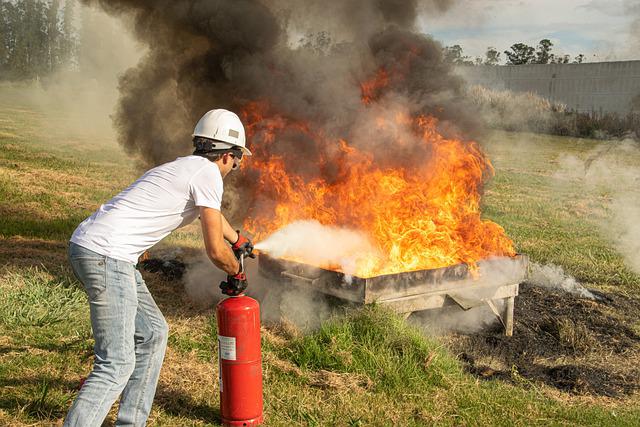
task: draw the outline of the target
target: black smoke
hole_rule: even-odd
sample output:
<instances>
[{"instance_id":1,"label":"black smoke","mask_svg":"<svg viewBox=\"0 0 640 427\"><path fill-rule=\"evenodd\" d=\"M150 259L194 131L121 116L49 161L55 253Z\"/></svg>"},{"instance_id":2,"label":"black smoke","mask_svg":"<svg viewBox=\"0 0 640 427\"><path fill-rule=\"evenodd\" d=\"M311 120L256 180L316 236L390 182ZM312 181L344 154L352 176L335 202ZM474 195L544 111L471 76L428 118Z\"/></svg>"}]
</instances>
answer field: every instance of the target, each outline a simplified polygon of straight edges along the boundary
<instances>
[{"instance_id":1,"label":"black smoke","mask_svg":"<svg viewBox=\"0 0 640 427\"><path fill-rule=\"evenodd\" d=\"M419 6L432 11L445 10L450 2L442 0L419 3L417 0L286 1L216 0L82 0L87 5L98 5L109 12L132 20L135 36L149 47L149 52L139 65L125 73L120 82L121 99L115 118L122 144L132 152L139 153L151 164L163 162L189 149L188 133L201 115L211 108L222 107L239 110L250 100L268 99L274 110L284 115L311 121L333 131L344 131L360 102L359 81L373 75L381 65L391 70L398 66L407 68L388 90L410 96L421 110L461 121L459 108L443 109L458 97L461 84L443 60L439 43L413 29ZM296 41L306 37L306 44Z\"/></svg>"},{"instance_id":2,"label":"black smoke","mask_svg":"<svg viewBox=\"0 0 640 427\"><path fill-rule=\"evenodd\" d=\"M148 46L148 53L135 68L129 69L120 81L121 98L114 119L121 144L131 153L142 156L146 167L158 164L191 152L190 135L194 125L201 115L212 108L225 108L241 113L252 102L266 102L265 114L313 124L311 131L288 130L279 134L277 143L263 145L258 133L248 143L257 156L279 155L290 170L309 179L320 177L328 181L335 179L336 170L321 159L337 155L335 146L317 144L319 133L331 140L345 138L362 150L370 152L380 164L399 162L409 167L430 154L409 145L399 146L366 128L370 118L365 109L384 111L386 104L401 103L413 114L423 113L440 118L440 131L447 135L473 137L480 127L468 111L462 95L463 81L453 74L451 65L444 60L440 43L415 29L418 13L442 13L453 0L263 0L82 0L86 5L96 6L130 21L136 37ZM373 107L363 106L361 83L374 77L382 68L390 75L388 84L377 92ZM237 183L250 185L257 172L248 172L235 178ZM260 123L252 123L252 129L260 129Z\"/></svg>"}]
</instances>

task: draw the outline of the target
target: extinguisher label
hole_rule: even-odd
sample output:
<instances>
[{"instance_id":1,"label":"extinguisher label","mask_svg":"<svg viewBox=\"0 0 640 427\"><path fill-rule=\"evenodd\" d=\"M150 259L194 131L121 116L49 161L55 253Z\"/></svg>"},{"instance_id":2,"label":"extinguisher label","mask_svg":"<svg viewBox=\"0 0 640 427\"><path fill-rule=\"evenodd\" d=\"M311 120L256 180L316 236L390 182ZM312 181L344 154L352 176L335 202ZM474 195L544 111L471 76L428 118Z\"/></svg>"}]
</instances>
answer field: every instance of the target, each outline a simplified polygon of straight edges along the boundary
<instances>
[{"instance_id":1,"label":"extinguisher label","mask_svg":"<svg viewBox=\"0 0 640 427\"><path fill-rule=\"evenodd\" d=\"M234 361L236 360L236 337L230 337L218 335L218 339L220 358L222 359Z\"/></svg>"},{"instance_id":2,"label":"extinguisher label","mask_svg":"<svg viewBox=\"0 0 640 427\"><path fill-rule=\"evenodd\" d=\"M221 357L220 346L218 346L218 365L219 379L220 391L221 393L224 392L223 381L222 374Z\"/></svg>"}]
</instances>

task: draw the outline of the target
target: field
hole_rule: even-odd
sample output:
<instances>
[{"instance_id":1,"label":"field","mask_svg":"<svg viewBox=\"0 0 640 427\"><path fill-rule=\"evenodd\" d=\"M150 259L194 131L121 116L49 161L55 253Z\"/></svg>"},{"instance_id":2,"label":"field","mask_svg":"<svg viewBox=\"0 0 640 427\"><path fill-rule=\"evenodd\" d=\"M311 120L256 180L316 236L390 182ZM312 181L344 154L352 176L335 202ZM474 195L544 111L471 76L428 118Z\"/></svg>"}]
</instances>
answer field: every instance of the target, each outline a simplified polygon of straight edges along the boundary
<instances>
[{"instance_id":1,"label":"field","mask_svg":"<svg viewBox=\"0 0 640 427\"><path fill-rule=\"evenodd\" d=\"M302 331L286 320L266 325L263 331L265 410L267 425L528 425L640 425L640 373L636 365L640 355L640 277L629 269L600 224L611 216L611 191L598 186L585 188L580 177L561 175L564 155L586 160L598 147L595 141L495 132L483 141L497 171L485 192L485 216L503 225L520 251L539 264L555 263L602 298L590 301L556 290L525 284L517 301L515 336L508 340L494 327L477 334L426 335L418 322L408 322L377 307L355 310L324 322L320 328ZM0 425L60 425L82 379L89 372L92 361L92 342L85 296L65 260L66 242L74 228L100 204L129 184L139 174L135 160L123 153L110 136L88 131L69 132L69 117L8 101L0 95ZM181 283L160 273L142 272L171 327L169 346L149 426L219 425L216 353L216 329L212 308L200 308L187 299ZM193 225L160 245L158 252L177 245L191 252L198 250L198 225ZM639 164L640 158L630 156L618 161Z\"/></svg>"}]
</instances>

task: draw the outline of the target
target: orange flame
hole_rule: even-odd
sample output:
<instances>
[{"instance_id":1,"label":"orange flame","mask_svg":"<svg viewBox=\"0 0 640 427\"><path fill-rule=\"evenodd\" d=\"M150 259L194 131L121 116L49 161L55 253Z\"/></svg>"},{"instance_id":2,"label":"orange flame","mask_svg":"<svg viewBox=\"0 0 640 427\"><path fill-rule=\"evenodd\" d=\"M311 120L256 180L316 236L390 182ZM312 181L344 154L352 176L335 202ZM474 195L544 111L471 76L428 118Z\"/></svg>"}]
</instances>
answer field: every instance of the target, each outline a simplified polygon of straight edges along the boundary
<instances>
[{"instance_id":1,"label":"orange flame","mask_svg":"<svg viewBox=\"0 0 640 427\"><path fill-rule=\"evenodd\" d=\"M389 76L387 72L384 68L380 68L376 74L373 78L364 82L360 84L362 102L366 105L371 104L374 100L378 98L382 89L386 88L389 84Z\"/></svg>"},{"instance_id":2,"label":"orange flame","mask_svg":"<svg viewBox=\"0 0 640 427\"><path fill-rule=\"evenodd\" d=\"M343 140L329 141L309 125L272 114L265 117L269 104L256 102L248 105L244 112L244 118L255 154L245 166L247 172L256 174L255 191L270 204L262 204L251 213L244 225L259 240L294 221L314 219L323 224L355 229L365 233L379 252L359 260L356 266L356 276L365 277L442 267L462 263L473 265L479 260L492 256L514 256L513 244L500 226L490 221L481 219L480 196L484 179L493 173L492 166L476 142L445 138L437 131L437 118L422 115L414 118L400 111L390 117L379 117L374 125L381 129L401 125L410 129L422 153L430 153L416 166L384 167L374 162L374 157ZM337 169L331 180L324 178L306 178L281 156L271 153L281 134L293 129L329 149L330 155L321 156L318 164L312 166L322 169L330 165ZM368 102L365 94L374 95L376 84L362 86L363 102ZM296 260L314 265L314 259L305 259L302 253Z\"/></svg>"}]
</instances>

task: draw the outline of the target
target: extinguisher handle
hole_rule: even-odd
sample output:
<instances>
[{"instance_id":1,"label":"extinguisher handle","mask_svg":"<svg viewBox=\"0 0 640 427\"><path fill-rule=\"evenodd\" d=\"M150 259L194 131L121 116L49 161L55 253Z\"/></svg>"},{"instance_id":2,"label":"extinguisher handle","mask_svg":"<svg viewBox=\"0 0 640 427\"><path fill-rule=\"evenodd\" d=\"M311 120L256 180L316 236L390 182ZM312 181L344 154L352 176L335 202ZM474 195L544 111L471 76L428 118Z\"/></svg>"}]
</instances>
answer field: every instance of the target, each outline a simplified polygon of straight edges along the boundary
<instances>
[{"instance_id":1,"label":"extinguisher handle","mask_svg":"<svg viewBox=\"0 0 640 427\"><path fill-rule=\"evenodd\" d=\"M239 259L240 265L240 270L237 274L233 275L228 275L226 281L221 282L219 286L223 294L230 296L236 296L241 295L248 286L247 279L246 275L244 271L244 255L242 254Z\"/></svg>"},{"instance_id":2,"label":"extinguisher handle","mask_svg":"<svg viewBox=\"0 0 640 427\"><path fill-rule=\"evenodd\" d=\"M220 283L220 288L223 294L230 296L237 296L243 293L247 286L247 282L246 277L244 273L241 273L235 276L227 276L227 280Z\"/></svg>"}]
</instances>

